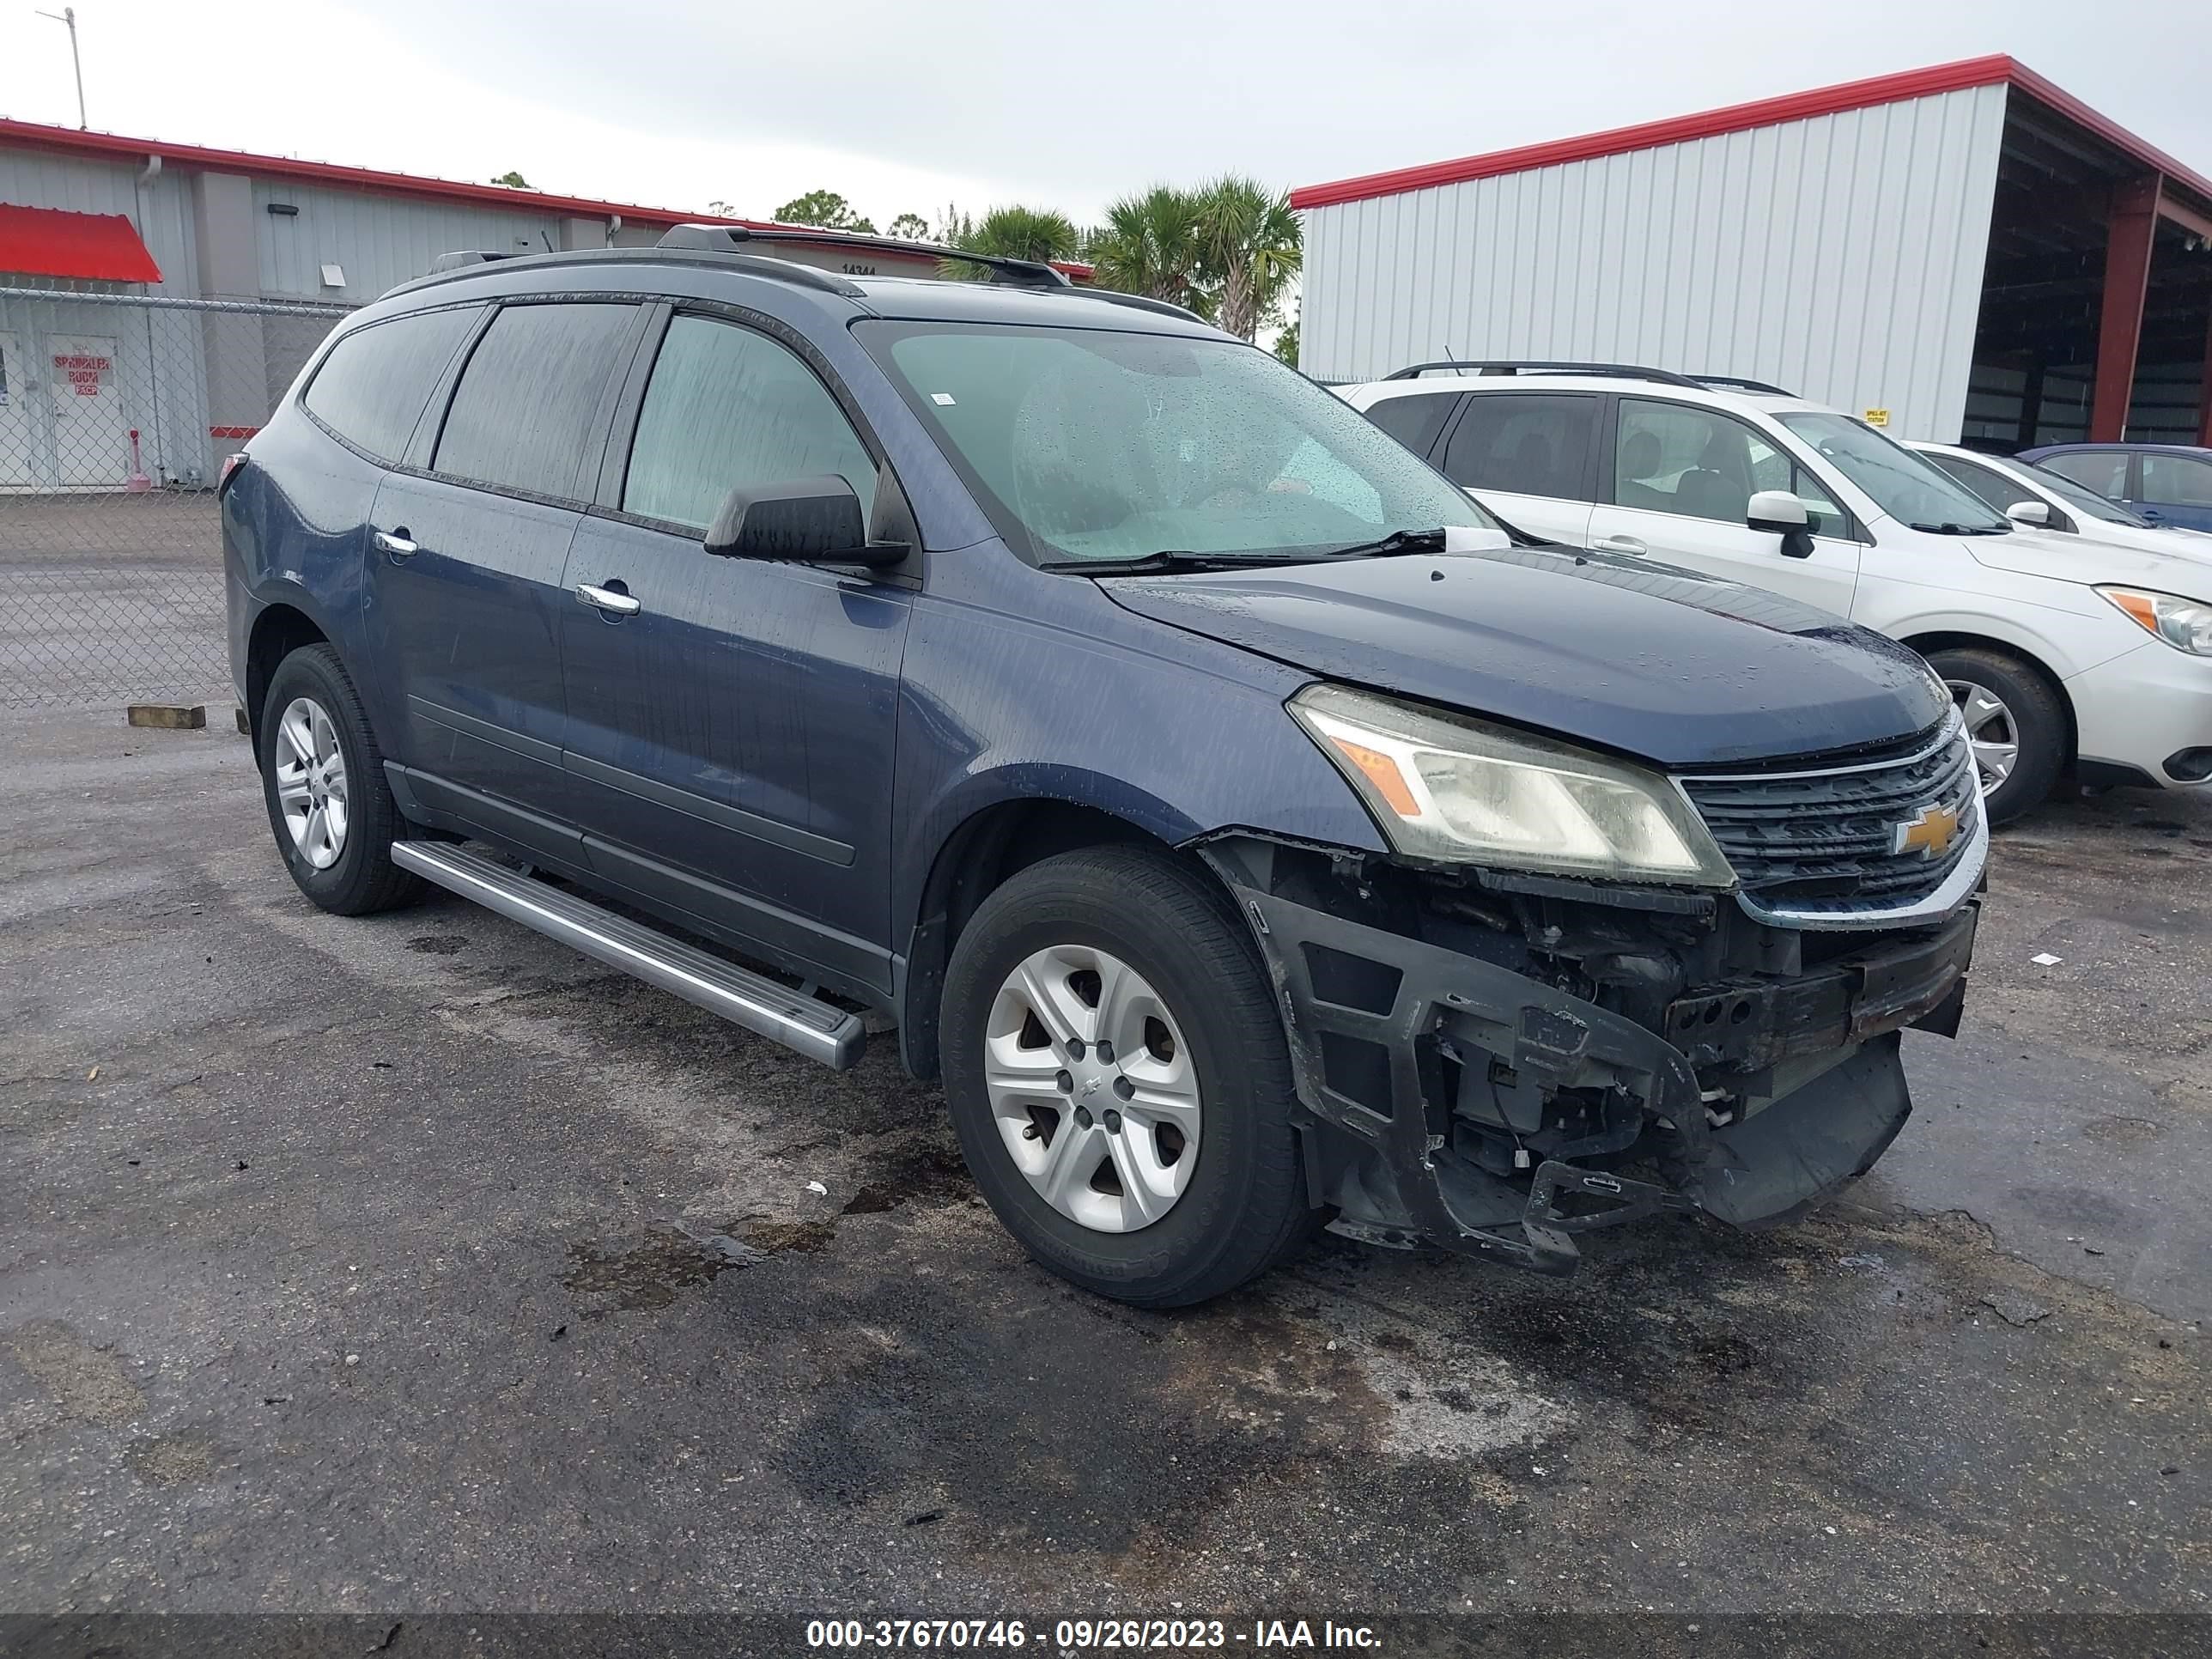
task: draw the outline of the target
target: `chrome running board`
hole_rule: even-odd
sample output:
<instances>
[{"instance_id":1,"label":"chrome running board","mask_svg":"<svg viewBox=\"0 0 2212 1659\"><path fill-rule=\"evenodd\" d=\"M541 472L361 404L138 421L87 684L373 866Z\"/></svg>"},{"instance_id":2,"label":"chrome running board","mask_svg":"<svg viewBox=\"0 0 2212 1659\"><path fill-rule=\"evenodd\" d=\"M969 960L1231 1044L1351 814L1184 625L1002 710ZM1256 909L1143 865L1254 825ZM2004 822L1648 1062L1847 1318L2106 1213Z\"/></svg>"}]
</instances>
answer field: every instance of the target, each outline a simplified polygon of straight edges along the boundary
<instances>
[{"instance_id":1,"label":"chrome running board","mask_svg":"<svg viewBox=\"0 0 2212 1659\"><path fill-rule=\"evenodd\" d=\"M392 862L477 903L834 1069L847 1070L859 1060L866 1039L859 1017L481 855L441 842L400 841L391 847Z\"/></svg>"}]
</instances>

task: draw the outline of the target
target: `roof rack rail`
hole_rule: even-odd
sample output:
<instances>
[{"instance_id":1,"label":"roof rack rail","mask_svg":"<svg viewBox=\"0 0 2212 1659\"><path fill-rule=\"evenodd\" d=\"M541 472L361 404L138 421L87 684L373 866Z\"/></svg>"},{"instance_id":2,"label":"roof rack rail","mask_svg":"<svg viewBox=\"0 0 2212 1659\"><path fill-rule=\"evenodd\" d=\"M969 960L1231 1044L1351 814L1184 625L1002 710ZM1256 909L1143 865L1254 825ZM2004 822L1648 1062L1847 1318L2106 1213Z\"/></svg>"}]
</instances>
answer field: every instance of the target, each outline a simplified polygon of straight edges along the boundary
<instances>
[{"instance_id":1,"label":"roof rack rail","mask_svg":"<svg viewBox=\"0 0 2212 1659\"><path fill-rule=\"evenodd\" d=\"M1521 360L1445 360L1411 365L1383 377L1388 380L1418 379L1432 371L1473 372L1484 375L1509 375L1521 374L1583 374L1639 380L1686 387L1697 387L1700 382L1687 376L1654 368L1614 363Z\"/></svg>"},{"instance_id":2,"label":"roof rack rail","mask_svg":"<svg viewBox=\"0 0 2212 1659\"><path fill-rule=\"evenodd\" d=\"M686 250L638 246L561 251L544 253L464 251L438 256L428 272L386 290L386 296L458 278L497 261L532 266L617 264L689 257L695 263L707 263ZM711 261L716 266L854 298L863 297L863 290L845 277L817 266L759 254L740 254L725 251Z\"/></svg>"},{"instance_id":3,"label":"roof rack rail","mask_svg":"<svg viewBox=\"0 0 2212 1659\"><path fill-rule=\"evenodd\" d=\"M1155 313L1203 323L1206 320L1188 308L1152 297L1110 289L1071 285L1070 292L1082 297Z\"/></svg>"},{"instance_id":4,"label":"roof rack rail","mask_svg":"<svg viewBox=\"0 0 2212 1659\"><path fill-rule=\"evenodd\" d=\"M502 250L454 250L434 256L430 264L429 274L437 274L515 257L511 252Z\"/></svg>"},{"instance_id":5,"label":"roof rack rail","mask_svg":"<svg viewBox=\"0 0 2212 1659\"><path fill-rule=\"evenodd\" d=\"M1764 394L1792 397L1796 394L1778 386L1753 379L1721 374L1695 374L1689 377L1697 383L1706 387L1743 390Z\"/></svg>"},{"instance_id":6,"label":"roof rack rail","mask_svg":"<svg viewBox=\"0 0 2212 1659\"><path fill-rule=\"evenodd\" d=\"M768 251L777 246L816 246L921 255L982 266L992 271L992 280L1034 288L1073 288L1068 276L1048 263L975 252L939 245L838 232L753 228L742 226L684 222L671 228L657 242L659 248L725 252Z\"/></svg>"}]
</instances>

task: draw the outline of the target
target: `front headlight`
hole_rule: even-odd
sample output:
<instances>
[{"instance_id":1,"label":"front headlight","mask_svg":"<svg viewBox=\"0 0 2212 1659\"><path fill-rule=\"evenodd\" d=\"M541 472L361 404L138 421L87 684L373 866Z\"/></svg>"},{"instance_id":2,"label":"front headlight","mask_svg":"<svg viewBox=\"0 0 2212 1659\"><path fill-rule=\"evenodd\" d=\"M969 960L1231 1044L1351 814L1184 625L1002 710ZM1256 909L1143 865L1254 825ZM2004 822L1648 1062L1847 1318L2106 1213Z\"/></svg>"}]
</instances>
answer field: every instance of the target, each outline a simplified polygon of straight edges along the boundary
<instances>
[{"instance_id":1,"label":"front headlight","mask_svg":"<svg viewBox=\"0 0 2212 1659\"><path fill-rule=\"evenodd\" d=\"M2183 651L2203 656L2212 656L2212 605L2169 594L2116 586L2100 586L2097 591L2148 631Z\"/></svg>"},{"instance_id":2,"label":"front headlight","mask_svg":"<svg viewBox=\"0 0 2212 1659\"><path fill-rule=\"evenodd\" d=\"M1593 878L1708 887L1729 887L1736 878L1686 799L1662 775L1623 762L1533 738L1479 721L1339 686L1317 684L1295 696L1287 707L1360 793L1395 848L1407 855Z\"/></svg>"}]
</instances>

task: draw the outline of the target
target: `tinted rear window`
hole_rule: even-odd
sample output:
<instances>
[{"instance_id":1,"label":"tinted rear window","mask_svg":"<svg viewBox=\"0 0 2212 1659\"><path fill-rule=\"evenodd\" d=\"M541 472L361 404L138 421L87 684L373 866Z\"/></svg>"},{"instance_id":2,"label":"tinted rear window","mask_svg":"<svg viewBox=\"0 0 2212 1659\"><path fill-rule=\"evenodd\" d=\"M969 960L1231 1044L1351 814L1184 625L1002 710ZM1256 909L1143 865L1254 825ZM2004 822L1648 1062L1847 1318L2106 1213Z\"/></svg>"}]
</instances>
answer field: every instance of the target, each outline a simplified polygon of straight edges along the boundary
<instances>
[{"instance_id":1,"label":"tinted rear window","mask_svg":"<svg viewBox=\"0 0 2212 1659\"><path fill-rule=\"evenodd\" d=\"M363 450L386 461L398 460L435 385L457 347L481 313L477 307L410 314L358 330L338 341L317 371L305 395L306 407L326 425Z\"/></svg>"},{"instance_id":2,"label":"tinted rear window","mask_svg":"<svg viewBox=\"0 0 2212 1659\"><path fill-rule=\"evenodd\" d=\"M1455 483L1467 487L1579 501L1592 500L1589 465L1600 407L1595 397L1528 394L1480 394L1472 397L1447 447L1443 469Z\"/></svg>"},{"instance_id":3,"label":"tinted rear window","mask_svg":"<svg viewBox=\"0 0 2212 1659\"><path fill-rule=\"evenodd\" d=\"M1369 407L1365 412L1370 421L1417 453L1426 458L1460 394L1454 392L1386 398Z\"/></svg>"},{"instance_id":4,"label":"tinted rear window","mask_svg":"<svg viewBox=\"0 0 2212 1659\"><path fill-rule=\"evenodd\" d=\"M538 495L572 499L590 493L578 476L602 398L621 358L620 347L633 321L636 307L624 304L586 303L512 306L500 312L472 353L454 394L438 445L434 469L452 476Z\"/></svg>"}]
</instances>

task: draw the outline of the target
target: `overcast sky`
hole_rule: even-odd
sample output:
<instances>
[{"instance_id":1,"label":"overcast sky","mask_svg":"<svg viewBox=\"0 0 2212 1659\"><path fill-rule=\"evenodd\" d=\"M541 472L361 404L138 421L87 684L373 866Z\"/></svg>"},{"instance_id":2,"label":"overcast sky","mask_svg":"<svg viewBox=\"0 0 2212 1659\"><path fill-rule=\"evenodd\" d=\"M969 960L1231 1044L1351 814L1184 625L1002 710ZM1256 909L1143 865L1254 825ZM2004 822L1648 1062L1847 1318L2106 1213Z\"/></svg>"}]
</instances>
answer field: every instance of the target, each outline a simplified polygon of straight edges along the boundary
<instances>
[{"instance_id":1,"label":"overcast sky","mask_svg":"<svg viewBox=\"0 0 2212 1659\"><path fill-rule=\"evenodd\" d=\"M718 198L755 216L812 187L837 189L874 220L1021 200L1091 220L1120 192L1236 169L1285 187L1530 143L1990 52L2008 52L2201 172L2212 173L2212 4L2206 0L1546 0L1508 5L1471 0L1270 0L1265 7L1119 0L1107 5L962 0L760 4L757 0L559 0L489 5L470 0L81 0L78 8L90 124L106 131L475 180L517 168L542 190L697 210ZM0 115L75 125L66 32L35 13L60 1L0 0Z\"/></svg>"}]
</instances>

